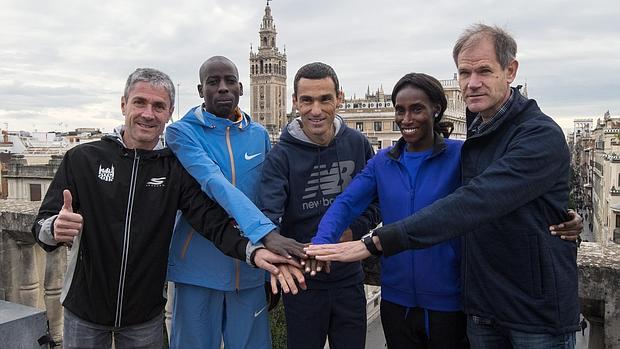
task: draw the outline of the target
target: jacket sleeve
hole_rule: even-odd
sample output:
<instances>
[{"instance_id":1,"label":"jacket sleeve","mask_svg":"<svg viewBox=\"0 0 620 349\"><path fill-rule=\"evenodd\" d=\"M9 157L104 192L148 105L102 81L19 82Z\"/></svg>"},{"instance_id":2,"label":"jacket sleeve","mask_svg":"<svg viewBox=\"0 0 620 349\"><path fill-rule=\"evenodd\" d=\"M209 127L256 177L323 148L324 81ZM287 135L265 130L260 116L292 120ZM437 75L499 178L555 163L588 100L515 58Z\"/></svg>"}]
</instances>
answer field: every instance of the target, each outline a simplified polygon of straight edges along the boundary
<instances>
[{"instance_id":1,"label":"jacket sleeve","mask_svg":"<svg viewBox=\"0 0 620 349\"><path fill-rule=\"evenodd\" d=\"M288 179L289 171L288 164L285 156L277 145L269 153L264 161L262 173L260 181L259 198L259 206L263 213L275 224L279 226L288 202L289 188L289 183Z\"/></svg>"},{"instance_id":2,"label":"jacket sleeve","mask_svg":"<svg viewBox=\"0 0 620 349\"><path fill-rule=\"evenodd\" d=\"M185 169L181 168L181 195L179 195L178 207L191 226L198 232L213 243L217 248L225 254L231 257L242 260L246 260L246 249L249 240L241 235L241 231L237 227L224 209L206 195L201 189L198 183L189 174Z\"/></svg>"},{"instance_id":3,"label":"jacket sleeve","mask_svg":"<svg viewBox=\"0 0 620 349\"><path fill-rule=\"evenodd\" d=\"M237 188L230 183L222 173L219 166L212 160L202 146L188 134L184 133L181 126L173 124L166 129L166 142L185 168L200 185L201 189L211 198L219 203L236 221L246 236L255 244L267 234L276 228L268 218L264 216L254 203L249 199Z\"/></svg>"},{"instance_id":4,"label":"jacket sleeve","mask_svg":"<svg viewBox=\"0 0 620 349\"><path fill-rule=\"evenodd\" d=\"M371 202L363 213L349 225L352 231L352 236L353 240L360 239L364 235L368 233L370 229L374 228L381 222L381 218L378 200L379 199L375 197L373 201ZM366 162L370 161L375 154L370 142L363 136L366 150L365 158ZM376 192L376 182L375 184L375 194Z\"/></svg>"},{"instance_id":5,"label":"jacket sleeve","mask_svg":"<svg viewBox=\"0 0 620 349\"><path fill-rule=\"evenodd\" d=\"M376 206L377 191L374 164L373 158L371 159L363 170L356 176L345 190L335 200L323 216L319 224L317 233L312 239L312 244L319 244L334 243L338 242L344 230L349 226L353 231L355 224L368 226L365 222L370 222L371 218L362 220L358 216L363 212L367 215L369 211L378 213L378 209L374 210L368 205L372 203Z\"/></svg>"},{"instance_id":6,"label":"jacket sleeve","mask_svg":"<svg viewBox=\"0 0 620 349\"><path fill-rule=\"evenodd\" d=\"M404 250L414 248L424 248L468 232L485 223L494 221L542 195L560 181L567 179L569 159L569 154L565 140L560 130L548 124L546 125L526 126L522 125L508 146L504 154L480 174L448 196L438 200L415 214L404 219L385 226L376 230L385 255L389 256Z\"/></svg>"},{"instance_id":7,"label":"jacket sleeve","mask_svg":"<svg viewBox=\"0 0 620 349\"><path fill-rule=\"evenodd\" d=\"M53 239L53 223L62 207L63 203L63 190L68 189L71 191L73 200L72 205L75 213L79 208L79 199L78 194L72 185L70 165L72 152L70 151L65 154L61 163L55 174L53 179L43 200L34 223L31 230L34 238L37 242L44 250L49 252L54 250L61 245Z\"/></svg>"}]
</instances>

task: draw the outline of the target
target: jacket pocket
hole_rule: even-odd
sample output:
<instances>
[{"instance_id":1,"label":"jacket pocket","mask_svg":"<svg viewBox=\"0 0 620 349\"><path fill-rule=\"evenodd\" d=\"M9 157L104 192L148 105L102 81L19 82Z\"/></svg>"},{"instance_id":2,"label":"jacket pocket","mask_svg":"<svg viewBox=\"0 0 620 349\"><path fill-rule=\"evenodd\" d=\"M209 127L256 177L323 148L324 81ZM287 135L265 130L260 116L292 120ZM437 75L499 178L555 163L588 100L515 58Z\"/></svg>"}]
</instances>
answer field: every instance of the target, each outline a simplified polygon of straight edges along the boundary
<instances>
[{"instance_id":1,"label":"jacket pocket","mask_svg":"<svg viewBox=\"0 0 620 349\"><path fill-rule=\"evenodd\" d=\"M532 296L539 298L543 297L544 289L543 291L542 273L541 252L541 248L539 239L538 235L528 235L529 250L529 254L531 274L531 288Z\"/></svg>"}]
</instances>

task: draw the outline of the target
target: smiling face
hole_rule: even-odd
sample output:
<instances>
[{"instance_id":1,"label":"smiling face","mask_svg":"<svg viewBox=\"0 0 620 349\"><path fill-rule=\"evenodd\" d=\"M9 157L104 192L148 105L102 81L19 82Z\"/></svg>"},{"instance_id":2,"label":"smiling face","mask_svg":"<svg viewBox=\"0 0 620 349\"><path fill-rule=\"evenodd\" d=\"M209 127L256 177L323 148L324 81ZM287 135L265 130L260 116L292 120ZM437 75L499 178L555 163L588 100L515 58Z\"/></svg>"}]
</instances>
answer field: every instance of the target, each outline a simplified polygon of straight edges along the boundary
<instances>
[{"instance_id":1,"label":"smiling face","mask_svg":"<svg viewBox=\"0 0 620 349\"><path fill-rule=\"evenodd\" d=\"M493 39L489 37L486 36L472 39L472 42L462 49L457 58L457 64L459 80L459 84L467 106L469 110L475 113L480 113L485 121L494 116L499 109L510 96L510 85L515 78L518 65L517 60L512 60L504 70L497 59Z\"/></svg>"},{"instance_id":2,"label":"smiling face","mask_svg":"<svg viewBox=\"0 0 620 349\"><path fill-rule=\"evenodd\" d=\"M395 123L399 126L401 133L407 144L407 151L422 151L432 148L434 138L433 129L433 121L435 113L439 112L441 106L432 104L429 98L423 90L412 86L407 86L398 91L395 100Z\"/></svg>"},{"instance_id":3,"label":"smiling face","mask_svg":"<svg viewBox=\"0 0 620 349\"><path fill-rule=\"evenodd\" d=\"M227 59L222 57L216 57L205 62L204 70L201 69L201 83L197 86L200 97L204 99L205 107L207 111L219 117L226 118L236 121L236 113L234 112L238 105L239 98L243 93L242 84L239 82L237 69L233 63Z\"/></svg>"},{"instance_id":4,"label":"smiling face","mask_svg":"<svg viewBox=\"0 0 620 349\"><path fill-rule=\"evenodd\" d=\"M329 76L321 79L312 79L302 78L298 81L297 90L297 94L293 96L293 103L300 114L303 127L302 128L303 132L314 142L321 145L328 145L334 137L334 121L337 107L341 102L341 96L336 90L334 82Z\"/></svg>"},{"instance_id":5,"label":"smiling face","mask_svg":"<svg viewBox=\"0 0 620 349\"><path fill-rule=\"evenodd\" d=\"M158 142L166 124L170 119L173 110L168 91L164 88L159 86L155 86L147 82L138 82L129 90L127 98L121 97L121 108L122 112L125 117L125 128L123 134L123 141L128 148L133 149L139 149L152 150Z\"/></svg>"}]
</instances>

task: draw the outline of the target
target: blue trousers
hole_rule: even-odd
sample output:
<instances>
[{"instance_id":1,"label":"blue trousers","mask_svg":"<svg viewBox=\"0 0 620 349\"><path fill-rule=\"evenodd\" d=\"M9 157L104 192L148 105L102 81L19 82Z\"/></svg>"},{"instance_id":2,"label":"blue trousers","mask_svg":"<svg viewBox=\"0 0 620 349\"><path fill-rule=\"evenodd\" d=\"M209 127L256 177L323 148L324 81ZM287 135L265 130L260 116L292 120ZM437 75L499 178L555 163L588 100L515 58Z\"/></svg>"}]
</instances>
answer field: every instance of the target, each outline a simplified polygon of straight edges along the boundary
<instances>
[{"instance_id":1,"label":"blue trousers","mask_svg":"<svg viewBox=\"0 0 620 349\"><path fill-rule=\"evenodd\" d=\"M159 349L163 348L163 314L151 320L140 324L118 327L106 326L92 323L84 320L69 311L65 307L64 312L63 348L68 349L98 349L111 348L113 340L116 349Z\"/></svg>"},{"instance_id":2,"label":"blue trousers","mask_svg":"<svg viewBox=\"0 0 620 349\"><path fill-rule=\"evenodd\" d=\"M311 289L299 292L297 295L283 294L287 327L287 348L292 349L323 349L327 337L331 349L364 349L366 334L366 300L363 284L358 284L353 286L331 289Z\"/></svg>"},{"instance_id":3,"label":"blue trousers","mask_svg":"<svg viewBox=\"0 0 620 349\"><path fill-rule=\"evenodd\" d=\"M264 286L236 291L221 291L187 284L175 283L175 295L172 322L172 333L170 337L170 349L176 349L194 348L199 349L219 349L223 340L225 347L233 349L271 349L271 342L268 319L268 306L265 296Z\"/></svg>"},{"instance_id":4,"label":"blue trousers","mask_svg":"<svg viewBox=\"0 0 620 349\"><path fill-rule=\"evenodd\" d=\"M518 331L501 326L489 319L473 315L469 315L467 321L467 334L472 349L574 349L576 341L574 332L557 335L542 333L529 333Z\"/></svg>"}]
</instances>

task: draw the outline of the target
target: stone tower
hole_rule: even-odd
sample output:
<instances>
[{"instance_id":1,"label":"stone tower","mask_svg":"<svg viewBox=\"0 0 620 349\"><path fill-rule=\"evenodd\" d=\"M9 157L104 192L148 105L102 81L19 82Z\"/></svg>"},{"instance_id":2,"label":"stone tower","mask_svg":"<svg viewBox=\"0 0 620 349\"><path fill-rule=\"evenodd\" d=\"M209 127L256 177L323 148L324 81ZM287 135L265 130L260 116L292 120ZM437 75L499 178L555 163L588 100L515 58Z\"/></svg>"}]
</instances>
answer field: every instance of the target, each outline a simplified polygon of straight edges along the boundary
<instances>
[{"instance_id":1,"label":"stone tower","mask_svg":"<svg viewBox=\"0 0 620 349\"><path fill-rule=\"evenodd\" d=\"M276 45L276 38L277 34L268 0L259 32L260 41L257 53L250 47L250 89L251 99L250 112L253 119L264 125L268 132L272 141L277 141L281 129L286 122L286 101L287 97L286 88L286 50L282 54Z\"/></svg>"}]
</instances>

